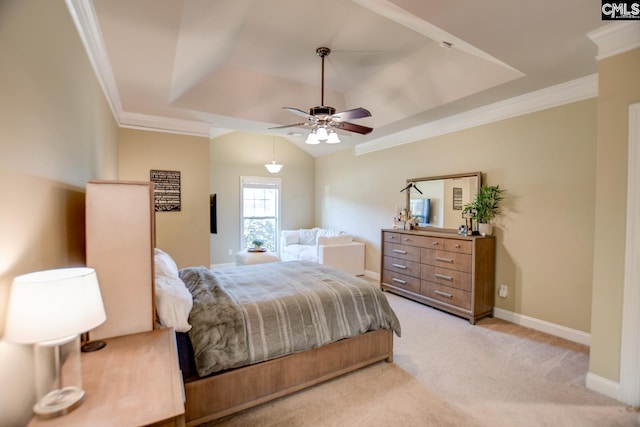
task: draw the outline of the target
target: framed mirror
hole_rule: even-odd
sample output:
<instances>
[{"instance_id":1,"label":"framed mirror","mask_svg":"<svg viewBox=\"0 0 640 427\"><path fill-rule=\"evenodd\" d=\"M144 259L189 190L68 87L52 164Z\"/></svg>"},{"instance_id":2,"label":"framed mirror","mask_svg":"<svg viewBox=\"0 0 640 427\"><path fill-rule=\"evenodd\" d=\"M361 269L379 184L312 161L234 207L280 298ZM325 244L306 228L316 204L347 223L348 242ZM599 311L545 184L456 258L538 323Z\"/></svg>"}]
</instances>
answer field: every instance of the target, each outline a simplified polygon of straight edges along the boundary
<instances>
[{"instance_id":1,"label":"framed mirror","mask_svg":"<svg viewBox=\"0 0 640 427\"><path fill-rule=\"evenodd\" d=\"M406 179L407 187L406 206L413 216L418 218L417 230L452 232L457 232L459 226L465 224L465 220L462 215L464 205L471 202L480 189L482 179L481 172L471 172L458 174Z\"/></svg>"}]
</instances>

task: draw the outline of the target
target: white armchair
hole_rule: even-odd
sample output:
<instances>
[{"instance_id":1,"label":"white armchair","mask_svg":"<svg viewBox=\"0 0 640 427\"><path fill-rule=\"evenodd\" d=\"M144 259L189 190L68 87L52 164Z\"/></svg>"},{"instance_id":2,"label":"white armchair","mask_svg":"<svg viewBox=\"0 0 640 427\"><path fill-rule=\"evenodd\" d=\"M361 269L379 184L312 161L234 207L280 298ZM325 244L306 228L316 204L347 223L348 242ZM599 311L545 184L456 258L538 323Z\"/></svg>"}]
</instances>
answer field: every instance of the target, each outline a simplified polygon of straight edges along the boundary
<instances>
[{"instance_id":1,"label":"white armchair","mask_svg":"<svg viewBox=\"0 0 640 427\"><path fill-rule=\"evenodd\" d=\"M302 260L316 262L336 268L354 275L364 275L365 251L365 243L354 242L352 236L343 232L314 228L315 229L283 230L281 234L281 261Z\"/></svg>"}]
</instances>

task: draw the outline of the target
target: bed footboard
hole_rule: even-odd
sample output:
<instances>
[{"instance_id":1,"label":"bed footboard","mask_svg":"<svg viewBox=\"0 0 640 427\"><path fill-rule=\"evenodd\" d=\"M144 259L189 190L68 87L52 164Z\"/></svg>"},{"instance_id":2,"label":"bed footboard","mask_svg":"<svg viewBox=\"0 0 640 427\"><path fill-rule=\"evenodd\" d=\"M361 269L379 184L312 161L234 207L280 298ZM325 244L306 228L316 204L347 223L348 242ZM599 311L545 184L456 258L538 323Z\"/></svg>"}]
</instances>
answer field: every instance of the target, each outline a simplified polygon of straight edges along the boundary
<instances>
[{"instance_id":1,"label":"bed footboard","mask_svg":"<svg viewBox=\"0 0 640 427\"><path fill-rule=\"evenodd\" d=\"M234 413L286 395L382 360L393 361L393 334L391 330L383 329L338 341L323 347L228 371L208 377L185 383L186 403L186 426L193 426L229 415Z\"/></svg>"}]
</instances>

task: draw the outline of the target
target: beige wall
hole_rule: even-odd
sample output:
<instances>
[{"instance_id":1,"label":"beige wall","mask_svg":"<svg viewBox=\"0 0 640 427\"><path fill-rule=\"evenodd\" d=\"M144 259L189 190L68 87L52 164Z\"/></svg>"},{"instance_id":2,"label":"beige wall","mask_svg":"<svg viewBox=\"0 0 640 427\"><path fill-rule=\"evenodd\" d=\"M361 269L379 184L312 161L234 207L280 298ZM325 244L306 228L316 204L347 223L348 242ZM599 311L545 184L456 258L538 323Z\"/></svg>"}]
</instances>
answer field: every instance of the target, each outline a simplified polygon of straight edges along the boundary
<instances>
[{"instance_id":1,"label":"beige wall","mask_svg":"<svg viewBox=\"0 0 640 427\"><path fill-rule=\"evenodd\" d=\"M380 229L391 227L395 206L405 204L404 193L400 193L407 178L482 171L484 183L497 184L508 191L503 215L496 222L497 256L496 284L508 284L509 293L506 299L496 296L497 307L582 331L590 331L595 185L597 101L591 99L402 146L358 156L347 150L316 160L316 215L322 226L347 230L366 243L366 270L380 272Z\"/></svg>"},{"instance_id":2,"label":"beige wall","mask_svg":"<svg viewBox=\"0 0 640 427\"><path fill-rule=\"evenodd\" d=\"M188 266L209 265L209 162L209 138L120 128L119 133L119 169L118 178L124 180L150 181L150 169L181 171L181 212L156 212L156 246L168 252L174 259L180 268Z\"/></svg>"},{"instance_id":3,"label":"beige wall","mask_svg":"<svg viewBox=\"0 0 640 427\"><path fill-rule=\"evenodd\" d=\"M277 162L285 166L278 174L269 174L263 165L271 162L273 155L273 137L264 135L234 132L217 138L211 141L210 163L211 167L210 184L210 192L217 194L217 234L211 234L211 264L222 264L234 262L234 256L228 254L229 249L234 254L239 250L240 240L240 200L239 196L240 184L240 176L280 177L282 181L281 220L281 229L312 227L316 224L314 217L314 159L309 155L285 139L276 137L275 154Z\"/></svg>"},{"instance_id":4,"label":"beige wall","mask_svg":"<svg viewBox=\"0 0 640 427\"><path fill-rule=\"evenodd\" d=\"M33 271L84 264L84 182L89 179L114 179L117 174L117 127L94 74L63 0L2 0L0 4L0 118L0 193L3 197L0 218L0 337L4 327L7 298L11 282L15 276ZM34 402L32 348L0 341L0 426L24 426L31 415L31 406Z\"/></svg>"},{"instance_id":5,"label":"beige wall","mask_svg":"<svg viewBox=\"0 0 640 427\"><path fill-rule=\"evenodd\" d=\"M622 306L625 250L628 134L628 105L640 102L640 49L635 50L602 60L599 64L599 91L597 149L597 178L596 185L594 265L593 272L593 301L591 330L592 342L590 357L590 372L613 381L619 381L621 337Z\"/></svg>"}]
</instances>

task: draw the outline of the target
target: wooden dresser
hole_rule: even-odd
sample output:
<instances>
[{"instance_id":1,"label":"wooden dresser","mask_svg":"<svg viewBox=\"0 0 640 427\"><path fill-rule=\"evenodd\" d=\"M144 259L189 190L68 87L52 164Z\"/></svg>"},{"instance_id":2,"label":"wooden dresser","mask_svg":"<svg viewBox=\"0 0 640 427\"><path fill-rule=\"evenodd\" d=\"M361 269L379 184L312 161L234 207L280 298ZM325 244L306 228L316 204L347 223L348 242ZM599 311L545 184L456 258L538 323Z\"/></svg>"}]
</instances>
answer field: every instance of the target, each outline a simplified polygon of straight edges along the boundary
<instances>
[{"instance_id":1,"label":"wooden dresser","mask_svg":"<svg viewBox=\"0 0 640 427\"><path fill-rule=\"evenodd\" d=\"M388 229L382 231L381 288L405 297L468 319L472 325L480 318L493 315L494 297L495 239L491 236L464 236L448 233Z\"/></svg>"}]
</instances>

